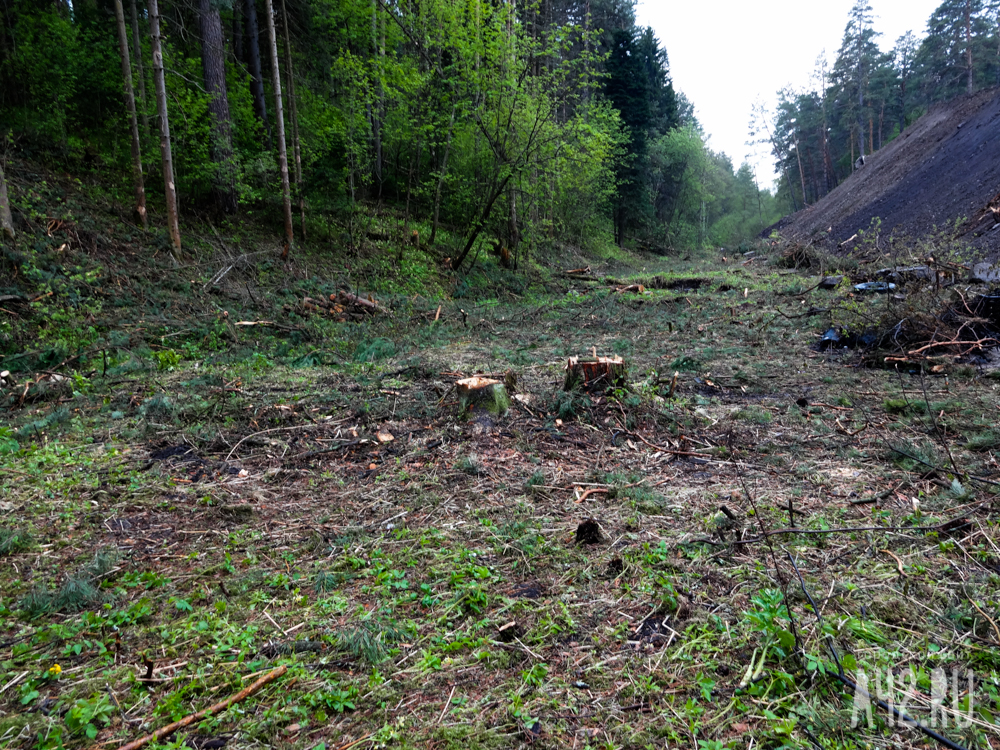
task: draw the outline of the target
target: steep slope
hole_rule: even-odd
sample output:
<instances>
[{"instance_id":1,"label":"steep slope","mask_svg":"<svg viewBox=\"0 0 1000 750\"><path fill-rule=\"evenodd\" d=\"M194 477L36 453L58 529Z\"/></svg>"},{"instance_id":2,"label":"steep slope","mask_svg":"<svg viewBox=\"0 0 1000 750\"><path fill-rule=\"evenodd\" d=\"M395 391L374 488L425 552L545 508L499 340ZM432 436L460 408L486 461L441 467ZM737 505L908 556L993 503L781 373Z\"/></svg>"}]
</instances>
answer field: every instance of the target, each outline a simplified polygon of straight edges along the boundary
<instances>
[{"instance_id":1,"label":"steep slope","mask_svg":"<svg viewBox=\"0 0 1000 750\"><path fill-rule=\"evenodd\" d=\"M843 251L850 251L853 243L845 243L854 234L869 227L875 218L881 219L881 230L917 239L937 230L946 230L946 234L968 244L977 258L992 259L1000 255L1000 139L1000 90L995 89L936 106L884 148L866 159L866 164L816 204L785 218L773 227L786 238L798 241L818 240L834 249L844 243Z\"/></svg>"}]
</instances>

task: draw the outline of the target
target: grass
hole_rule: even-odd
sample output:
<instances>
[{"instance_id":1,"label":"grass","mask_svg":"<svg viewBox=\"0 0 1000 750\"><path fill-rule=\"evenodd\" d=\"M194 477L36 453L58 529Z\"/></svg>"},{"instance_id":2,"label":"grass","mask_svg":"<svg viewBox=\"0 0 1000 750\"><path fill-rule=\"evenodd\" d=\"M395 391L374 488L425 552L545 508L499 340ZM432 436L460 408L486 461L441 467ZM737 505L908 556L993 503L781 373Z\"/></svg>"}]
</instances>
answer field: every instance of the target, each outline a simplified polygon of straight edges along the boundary
<instances>
[{"instance_id":1,"label":"grass","mask_svg":"<svg viewBox=\"0 0 1000 750\"><path fill-rule=\"evenodd\" d=\"M972 669L975 724L945 732L970 748L996 744L1000 689L996 634L999 562L995 487L964 474L997 481L994 392L988 378L867 368L862 353L810 349L830 321L786 316L791 288L811 307L829 308L835 297L795 270L651 258L555 258L514 277L485 260L459 284L422 265L431 286L459 293L416 299L380 257L361 258L351 286L375 291L394 313L343 325L295 311L297 297L335 291L337 274L318 251L283 269L265 263L226 296L195 294L217 269L157 270L165 281L92 334L77 327L94 308L43 333L39 317L25 316L19 368L19 390L6 393L0 464L4 524L0 529L0 688L0 745L23 748L114 746L234 694L261 673L284 664L289 673L237 707L199 724L199 736L231 736L228 747L494 747L523 746L748 748L753 747L924 747L919 734L878 717L876 727L851 727L852 696L834 679L827 634L843 658L870 674L914 675L919 695L909 709L926 719L933 669ZM518 397L507 418L485 421L457 419L452 385L459 375L516 373ZM563 357L592 349L628 357L631 385L605 394L563 394ZM619 295L599 284L570 289L560 270L592 263L618 278L707 279L638 295ZM80 359L63 367L72 384L17 404L23 385L56 350ZM828 625L820 627L787 557L793 556ZM588 519L601 530L598 544L576 544L576 530ZM135 265L121 288L138 288L155 266ZM289 330L231 326L227 321L276 321ZM956 517L969 522L949 530L937 526Z\"/></svg>"}]
</instances>

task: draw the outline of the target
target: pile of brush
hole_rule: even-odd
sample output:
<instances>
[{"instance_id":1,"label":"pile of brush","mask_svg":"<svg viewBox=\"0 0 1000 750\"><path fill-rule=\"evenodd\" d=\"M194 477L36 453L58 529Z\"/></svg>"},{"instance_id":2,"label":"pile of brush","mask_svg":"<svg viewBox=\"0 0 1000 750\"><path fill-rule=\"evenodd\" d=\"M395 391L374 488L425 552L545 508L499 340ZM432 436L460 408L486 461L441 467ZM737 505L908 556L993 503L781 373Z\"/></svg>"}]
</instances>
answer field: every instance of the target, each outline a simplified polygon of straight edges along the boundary
<instances>
[{"instance_id":1,"label":"pile of brush","mask_svg":"<svg viewBox=\"0 0 1000 750\"><path fill-rule=\"evenodd\" d=\"M332 294L327 298L320 298L307 297L303 298L296 311L300 313L328 315L339 322L362 320L369 316L387 312L386 308L382 306L370 295L366 298L341 290L336 294Z\"/></svg>"}]
</instances>

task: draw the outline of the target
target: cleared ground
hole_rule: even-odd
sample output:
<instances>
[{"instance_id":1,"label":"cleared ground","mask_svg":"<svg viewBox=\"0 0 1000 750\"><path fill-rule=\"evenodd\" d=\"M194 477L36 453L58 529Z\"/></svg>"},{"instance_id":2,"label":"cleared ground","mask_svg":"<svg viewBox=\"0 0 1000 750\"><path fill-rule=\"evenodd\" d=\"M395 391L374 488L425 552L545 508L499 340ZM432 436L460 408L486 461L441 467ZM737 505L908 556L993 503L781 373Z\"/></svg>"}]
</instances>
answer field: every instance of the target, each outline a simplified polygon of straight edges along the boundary
<instances>
[{"instance_id":1,"label":"cleared ground","mask_svg":"<svg viewBox=\"0 0 1000 750\"><path fill-rule=\"evenodd\" d=\"M201 747L451 747L924 747L929 741L875 707L873 726L852 727L853 692L838 680L828 636L848 676L895 681L891 697L917 718L929 721L933 670L962 674L945 698L952 721L937 730L966 747L999 747L1000 671L997 425L997 382L974 365L877 368L855 351L813 349L829 322L892 301L813 288L818 278L759 259L743 265L730 259L593 261L592 282L562 274L588 261L570 255L528 273L508 273L486 261L475 289L447 298L381 295L393 314L334 324L295 310L200 319L184 299L147 308L122 330L134 337L59 369L68 379L21 395L44 368L18 374L7 389L2 461L0 745L7 747L115 747L240 692L280 665L288 671L241 702L162 741ZM452 386L458 377L511 372L520 397L505 418L460 416ZM598 395L562 392L564 359L593 349L628 360L630 385ZM226 281L247 306L336 280L301 262L283 272L239 269ZM606 275L660 289L618 294ZM187 273L196 290L219 269L207 264ZM288 330L231 324L268 317Z\"/></svg>"}]
</instances>

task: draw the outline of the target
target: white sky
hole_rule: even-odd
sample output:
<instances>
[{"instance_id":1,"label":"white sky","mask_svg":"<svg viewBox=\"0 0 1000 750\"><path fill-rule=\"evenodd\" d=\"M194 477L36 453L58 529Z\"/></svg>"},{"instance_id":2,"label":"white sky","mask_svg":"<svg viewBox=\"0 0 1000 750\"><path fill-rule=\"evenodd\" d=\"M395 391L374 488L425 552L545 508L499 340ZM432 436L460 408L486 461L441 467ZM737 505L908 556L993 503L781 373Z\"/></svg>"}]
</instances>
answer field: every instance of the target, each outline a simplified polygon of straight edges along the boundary
<instances>
[{"instance_id":1,"label":"white sky","mask_svg":"<svg viewBox=\"0 0 1000 750\"><path fill-rule=\"evenodd\" d=\"M727 153L737 169L745 159L755 165L761 187L773 182L773 159L761 145L756 156L746 144L753 103L760 97L773 112L778 90L789 85L798 90L807 88L817 60L824 50L831 66L839 48L854 0L825 0L805 3L800 0L719 0L715 2L671 2L640 0L637 10L638 24L651 27L667 52L674 87L694 102L696 115L709 138L710 149ZM880 47L887 52L906 31L912 30L919 40L924 36L927 19L943 0L870 0Z\"/></svg>"}]
</instances>

